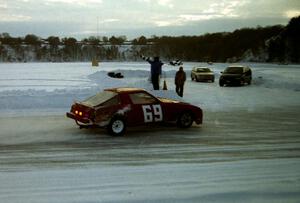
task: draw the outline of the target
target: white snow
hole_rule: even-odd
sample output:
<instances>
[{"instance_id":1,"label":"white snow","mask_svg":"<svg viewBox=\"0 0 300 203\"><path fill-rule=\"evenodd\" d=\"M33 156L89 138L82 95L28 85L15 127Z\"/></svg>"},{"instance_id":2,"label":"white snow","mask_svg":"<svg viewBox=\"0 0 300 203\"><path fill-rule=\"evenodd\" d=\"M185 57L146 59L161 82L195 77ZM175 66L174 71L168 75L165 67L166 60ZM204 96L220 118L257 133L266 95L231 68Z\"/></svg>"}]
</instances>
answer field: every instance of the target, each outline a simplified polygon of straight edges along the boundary
<instances>
[{"instance_id":1,"label":"white snow","mask_svg":"<svg viewBox=\"0 0 300 203\"><path fill-rule=\"evenodd\" d=\"M150 91L154 95L172 98L181 100L174 91L174 77L178 67L167 65L163 65L163 72L161 80L161 86L163 85L163 81L166 80L168 91L152 91L152 86L149 81L149 64L142 62L135 62L129 63L117 62L111 63L107 62L101 63L99 67L92 67L90 63L4 63L0 64L0 112L15 112L36 109L40 111L51 109L57 109L57 113L62 110L67 111L73 101L78 100L82 100L106 88L117 87L139 87ZM257 108L291 106L298 105L300 100L300 67L296 65L258 64L246 64L253 69L253 85L242 87L232 87L222 88L218 86L218 80L220 73L228 64L216 64L209 66L216 74L216 83L198 83L190 81L190 71L195 66L207 66L207 64L195 63L184 63L184 68L187 75L183 100L201 106L204 110L217 111L225 111L238 108L239 109L253 110ZM110 71L120 72L124 75L124 79L117 79L108 77L106 73Z\"/></svg>"},{"instance_id":2,"label":"white snow","mask_svg":"<svg viewBox=\"0 0 300 203\"><path fill-rule=\"evenodd\" d=\"M0 63L0 201L8 203L75 202L216 202L300 202L300 129L299 125L300 115L300 65L247 64L253 71L253 82L250 86L236 87L219 87L218 80L220 73L229 64L218 64L184 63L187 79L183 98L178 97L174 90L174 77L178 67L164 65L161 83L166 79L168 90L153 91L149 79L149 65L145 62L101 62L99 67L92 67L90 63ZM104 129L78 129L72 120L64 116L74 101L87 98L106 88L112 87L138 87L143 88L158 96L183 100L202 107L204 114L204 123L200 126L193 126L189 129L179 129L174 126L153 126L128 128L125 137L109 137ZM190 80L190 71L195 66L208 66L216 73L216 83L198 83ZM106 76L109 71L121 72L125 79L116 79Z\"/></svg>"}]
</instances>

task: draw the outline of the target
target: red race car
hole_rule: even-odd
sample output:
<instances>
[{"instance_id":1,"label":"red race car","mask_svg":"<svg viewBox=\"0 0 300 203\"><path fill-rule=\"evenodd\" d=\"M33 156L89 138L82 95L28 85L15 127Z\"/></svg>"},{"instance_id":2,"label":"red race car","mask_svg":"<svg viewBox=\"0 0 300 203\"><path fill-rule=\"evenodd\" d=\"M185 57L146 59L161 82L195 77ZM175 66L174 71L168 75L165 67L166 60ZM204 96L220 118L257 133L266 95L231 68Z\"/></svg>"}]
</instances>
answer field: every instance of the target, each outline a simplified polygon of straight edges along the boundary
<instances>
[{"instance_id":1,"label":"red race car","mask_svg":"<svg viewBox=\"0 0 300 203\"><path fill-rule=\"evenodd\" d=\"M190 127L194 121L198 124L201 124L203 115L202 109L191 104L169 99L156 97L142 89L136 88L114 88L112 89L107 89L81 102L75 102L72 106L70 112L66 113L67 117L74 119L77 124L82 128L95 127L107 127L109 133L116 136L123 135L127 126L135 126L149 123L168 122L175 122L179 127L184 128Z\"/></svg>"}]
</instances>

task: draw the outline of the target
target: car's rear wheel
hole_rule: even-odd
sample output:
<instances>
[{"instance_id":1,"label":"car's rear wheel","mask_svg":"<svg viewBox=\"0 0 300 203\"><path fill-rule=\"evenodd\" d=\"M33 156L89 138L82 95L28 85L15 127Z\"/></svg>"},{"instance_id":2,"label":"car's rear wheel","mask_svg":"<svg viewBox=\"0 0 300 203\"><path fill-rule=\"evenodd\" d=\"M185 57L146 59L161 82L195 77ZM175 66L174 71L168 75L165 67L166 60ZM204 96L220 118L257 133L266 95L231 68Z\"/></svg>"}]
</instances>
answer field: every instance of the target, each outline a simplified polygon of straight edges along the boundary
<instances>
[{"instance_id":1,"label":"car's rear wheel","mask_svg":"<svg viewBox=\"0 0 300 203\"><path fill-rule=\"evenodd\" d=\"M179 117L177 121L177 123L178 127L185 128L187 128L191 126L194 120L192 113L188 112L183 112Z\"/></svg>"},{"instance_id":2,"label":"car's rear wheel","mask_svg":"<svg viewBox=\"0 0 300 203\"><path fill-rule=\"evenodd\" d=\"M120 136L124 135L126 128L126 124L124 118L120 116L116 116L112 118L109 125L108 126L108 130L109 134L111 134L113 136Z\"/></svg>"}]
</instances>

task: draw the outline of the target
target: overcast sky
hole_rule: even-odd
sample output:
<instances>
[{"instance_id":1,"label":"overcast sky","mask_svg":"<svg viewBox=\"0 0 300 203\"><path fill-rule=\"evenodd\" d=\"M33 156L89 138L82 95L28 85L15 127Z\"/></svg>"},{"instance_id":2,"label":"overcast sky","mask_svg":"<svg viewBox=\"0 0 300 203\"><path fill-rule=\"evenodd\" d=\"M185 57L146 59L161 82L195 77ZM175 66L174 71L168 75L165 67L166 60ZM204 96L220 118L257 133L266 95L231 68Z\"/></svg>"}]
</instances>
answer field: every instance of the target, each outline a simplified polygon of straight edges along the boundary
<instances>
[{"instance_id":1,"label":"overcast sky","mask_svg":"<svg viewBox=\"0 0 300 203\"><path fill-rule=\"evenodd\" d=\"M160 36L165 35L177 36L180 35L200 35L206 33L229 31L244 27L251 27L281 24L286 25L291 17L300 16L300 0L0 0L0 33L7 32L14 36L24 36L27 34L35 34L42 37L47 37L52 35L62 37L66 36L75 37L79 39L93 35L108 36L117 35L115 36L125 35L130 39L143 35L147 37L154 35Z\"/></svg>"}]
</instances>

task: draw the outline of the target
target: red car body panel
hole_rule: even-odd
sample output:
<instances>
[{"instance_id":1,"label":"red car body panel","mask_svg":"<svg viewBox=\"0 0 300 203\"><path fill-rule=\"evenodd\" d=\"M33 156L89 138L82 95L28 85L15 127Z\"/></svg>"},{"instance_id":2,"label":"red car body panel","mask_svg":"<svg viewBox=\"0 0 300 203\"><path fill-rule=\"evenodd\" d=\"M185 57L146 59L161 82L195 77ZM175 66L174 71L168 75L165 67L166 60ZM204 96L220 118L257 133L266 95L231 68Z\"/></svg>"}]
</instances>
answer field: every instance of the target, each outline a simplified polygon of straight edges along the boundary
<instances>
[{"instance_id":1,"label":"red car body panel","mask_svg":"<svg viewBox=\"0 0 300 203\"><path fill-rule=\"evenodd\" d=\"M130 126L143 125L141 124L160 122L176 122L180 115L184 112L188 111L193 115L194 121L198 124L202 124L203 116L202 109L198 107L191 104L169 99L162 98L158 98L152 95L146 91L142 89L134 88L114 88L104 90L107 91L115 92L116 96L114 97L118 102L112 105L104 106L88 106L83 104L79 102L74 103L71 108L70 112L66 113L67 117L75 120L77 124L81 125L90 126L97 126L104 127L108 125L112 117L116 115L120 115L124 116L127 125ZM130 96L133 94L139 94L139 93L143 94L150 98L151 102L149 103L134 103Z\"/></svg>"}]
</instances>

